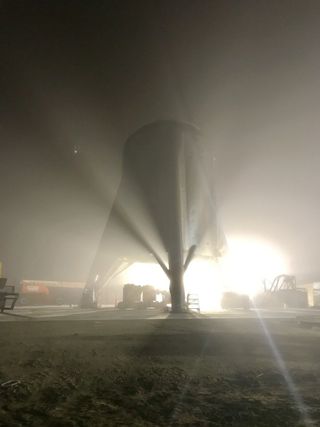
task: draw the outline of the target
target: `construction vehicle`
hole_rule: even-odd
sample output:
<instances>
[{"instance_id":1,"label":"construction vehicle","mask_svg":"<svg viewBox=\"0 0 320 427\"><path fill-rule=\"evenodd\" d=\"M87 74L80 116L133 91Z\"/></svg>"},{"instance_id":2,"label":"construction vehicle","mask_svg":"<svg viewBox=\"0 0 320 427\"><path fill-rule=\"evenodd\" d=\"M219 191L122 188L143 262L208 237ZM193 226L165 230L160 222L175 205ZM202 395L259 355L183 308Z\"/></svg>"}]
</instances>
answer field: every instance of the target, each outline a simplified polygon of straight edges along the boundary
<instances>
[{"instance_id":1,"label":"construction vehicle","mask_svg":"<svg viewBox=\"0 0 320 427\"><path fill-rule=\"evenodd\" d=\"M255 296L254 303L257 308L304 308L308 307L308 296L306 290L298 288L297 285L295 276L291 275L282 274L275 277L269 289L266 283L264 283L264 292Z\"/></svg>"}]
</instances>

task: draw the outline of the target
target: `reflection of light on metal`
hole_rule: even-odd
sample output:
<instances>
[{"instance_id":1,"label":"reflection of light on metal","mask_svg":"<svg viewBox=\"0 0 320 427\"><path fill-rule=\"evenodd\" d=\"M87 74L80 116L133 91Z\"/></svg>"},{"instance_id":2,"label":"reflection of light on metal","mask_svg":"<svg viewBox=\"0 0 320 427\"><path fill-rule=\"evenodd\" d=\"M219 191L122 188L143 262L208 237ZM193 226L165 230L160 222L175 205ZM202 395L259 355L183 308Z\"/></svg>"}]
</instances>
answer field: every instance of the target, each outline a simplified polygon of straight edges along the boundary
<instances>
[{"instance_id":1,"label":"reflection of light on metal","mask_svg":"<svg viewBox=\"0 0 320 427\"><path fill-rule=\"evenodd\" d=\"M219 263L224 284L227 289L252 296L263 290L263 280L271 280L276 276L287 272L287 264L285 259L278 249L266 242L255 238L245 237L231 237L228 241L228 253L221 259Z\"/></svg>"}]
</instances>

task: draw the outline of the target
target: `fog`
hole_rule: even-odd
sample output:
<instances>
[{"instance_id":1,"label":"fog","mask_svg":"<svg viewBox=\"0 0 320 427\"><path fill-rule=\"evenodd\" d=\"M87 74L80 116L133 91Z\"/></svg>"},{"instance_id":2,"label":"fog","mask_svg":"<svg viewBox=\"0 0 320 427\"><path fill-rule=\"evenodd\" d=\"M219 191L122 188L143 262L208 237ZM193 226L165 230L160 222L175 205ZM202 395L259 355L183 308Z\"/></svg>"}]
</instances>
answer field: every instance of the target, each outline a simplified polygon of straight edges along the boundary
<instances>
[{"instance_id":1,"label":"fog","mask_svg":"<svg viewBox=\"0 0 320 427\"><path fill-rule=\"evenodd\" d=\"M289 258L289 269L300 281L319 280L318 243L320 239L318 190L320 178L318 173L319 145L320 76L318 48L320 13L320 3L315 1L222 1L159 1L33 2L0 2L0 48L1 58L0 81L0 133L1 155L0 179L1 199L0 222L0 258L10 282L25 279L70 280L86 280L120 180L122 148L127 137L139 127L153 120L171 118L189 121L197 125L215 154L215 178L220 215L226 235L254 236L271 242Z\"/></svg>"}]
</instances>

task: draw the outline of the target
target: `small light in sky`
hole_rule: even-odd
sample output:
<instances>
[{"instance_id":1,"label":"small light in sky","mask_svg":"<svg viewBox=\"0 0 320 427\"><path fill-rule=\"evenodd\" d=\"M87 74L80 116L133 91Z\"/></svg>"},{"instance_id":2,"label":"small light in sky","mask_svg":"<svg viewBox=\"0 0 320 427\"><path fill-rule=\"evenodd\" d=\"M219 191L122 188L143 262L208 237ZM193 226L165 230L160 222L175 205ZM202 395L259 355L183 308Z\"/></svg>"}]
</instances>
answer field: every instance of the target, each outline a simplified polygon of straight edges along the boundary
<instances>
[{"instance_id":1,"label":"small light in sky","mask_svg":"<svg viewBox=\"0 0 320 427\"><path fill-rule=\"evenodd\" d=\"M73 149L73 153L74 155L78 155L80 150L79 151L79 146L75 145L74 145Z\"/></svg>"}]
</instances>

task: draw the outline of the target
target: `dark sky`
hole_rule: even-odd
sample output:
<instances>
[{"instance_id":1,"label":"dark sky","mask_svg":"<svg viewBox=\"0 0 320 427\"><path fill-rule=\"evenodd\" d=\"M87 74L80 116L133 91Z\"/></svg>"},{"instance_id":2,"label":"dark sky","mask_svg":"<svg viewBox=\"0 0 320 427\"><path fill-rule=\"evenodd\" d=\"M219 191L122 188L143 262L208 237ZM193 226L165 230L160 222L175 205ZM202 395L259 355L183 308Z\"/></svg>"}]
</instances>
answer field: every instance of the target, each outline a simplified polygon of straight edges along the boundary
<instances>
[{"instance_id":1,"label":"dark sky","mask_svg":"<svg viewBox=\"0 0 320 427\"><path fill-rule=\"evenodd\" d=\"M226 234L256 235L275 244L289 257L292 272L303 280L319 280L320 203L319 199L320 121L320 2L307 0L225 1L204 0L114 1L2 1L0 5L0 180L1 199L0 220L0 256L10 280L31 279L85 280L119 179L122 146L128 135L142 125L155 119L168 118L188 120L199 126L215 152L217 189L221 217Z\"/></svg>"}]
</instances>

